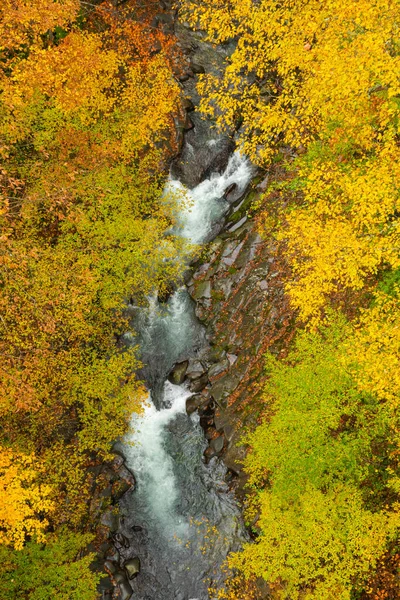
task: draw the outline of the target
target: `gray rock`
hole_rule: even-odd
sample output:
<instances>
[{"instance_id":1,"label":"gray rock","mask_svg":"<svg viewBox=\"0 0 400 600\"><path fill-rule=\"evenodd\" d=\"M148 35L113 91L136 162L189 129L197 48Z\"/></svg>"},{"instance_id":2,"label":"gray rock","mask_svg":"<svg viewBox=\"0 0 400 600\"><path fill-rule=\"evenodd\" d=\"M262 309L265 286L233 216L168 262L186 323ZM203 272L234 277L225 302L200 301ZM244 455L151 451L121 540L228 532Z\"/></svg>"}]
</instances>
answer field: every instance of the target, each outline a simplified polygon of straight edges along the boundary
<instances>
[{"instance_id":1,"label":"gray rock","mask_svg":"<svg viewBox=\"0 0 400 600\"><path fill-rule=\"evenodd\" d=\"M195 360L191 359L189 362L189 365L186 371L186 378L193 380L198 378L205 372L205 368L201 362L199 360Z\"/></svg>"},{"instance_id":2,"label":"gray rock","mask_svg":"<svg viewBox=\"0 0 400 600\"><path fill-rule=\"evenodd\" d=\"M218 362L224 358L226 354L225 350L220 348L217 346L213 346L209 348L208 355L207 354L208 360L209 360L214 363Z\"/></svg>"},{"instance_id":3,"label":"gray rock","mask_svg":"<svg viewBox=\"0 0 400 600\"><path fill-rule=\"evenodd\" d=\"M232 374L228 373L213 383L210 389L210 393L218 405L224 408L226 407L226 400L229 395L234 391L240 382L240 377L236 374Z\"/></svg>"},{"instance_id":4,"label":"gray rock","mask_svg":"<svg viewBox=\"0 0 400 600\"><path fill-rule=\"evenodd\" d=\"M216 438L212 439L210 443L210 446L213 450L215 455L216 455L222 452L224 445L224 437L225 436L221 435Z\"/></svg>"},{"instance_id":5,"label":"gray rock","mask_svg":"<svg viewBox=\"0 0 400 600\"><path fill-rule=\"evenodd\" d=\"M184 134L187 142L183 147L181 152L175 161L171 165L172 176L179 179L187 187L192 188L199 184L204 179L209 177L212 173L221 172L225 169L235 145L234 141L227 135L223 135L218 138L215 144L209 143L214 141L216 137L215 131L212 128L212 124L204 119L195 111L190 114L196 128ZM188 79L190 75L194 76L192 70L186 74ZM196 164L196 168L192 167Z\"/></svg>"},{"instance_id":6,"label":"gray rock","mask_svg":"<svg viewBox=\"0 0 400 600\"><path fill-rule=\"evenodd\" d=\"M228 469L240 476L243 471L243 463L246 453L244 446L239 447L235 444L230 444L228 449L224 454L224 462Z\"/></svg>"},{"instance_id":7,"label":"gray rock","mask_svg":"<svg viewBox=\"0 0 400 600\"><path fill-rule=\"evenodd\" d=\"M128 581L127 581L120 584L119 587L121 595L121 600L128 600L132 597L133 591Z\"/></svg>"},{"instance_id":8,"label":"gray rock","mask_svg":"<svg viewBox=\"0 0 400 600\"><path fill-rule=\"evenodd\" d=\"M192 296L195 300L199 300L203 298L210 299L211 299L211 283L209 280L205 280L200 282L196 282L193 289Z\"/></svg>"},{"instance_id":9,"label":"gray rock","mask_svg":"<svg viewBox=\"0 0 400 600\"><path fill-rule=\"evenodd\" d=\"M115 582L115 583L119 585L124 583L127 582L127 578L125 573L123 571L119 570L118 570L113 574L113 578Z\"/></svg>"},{"instance_id":10,"label":"gray rock","mask_svg":"<svg viewBox=\"0 0 400 600\"><path fill-rule=\"evenodd\" d=\"M124 567L130 580L136 577L140 572L141 565L140 560L138 557L134 557L124 562Z\"/></svg>"},{"instance_id":11,"label":"gray rock","mask_svg":"<svg viewBox=\"0 0 400 600\"><path fill-rule=\"evenodd\" d=\"M100 544L99 549L99 555L104 557L106 558L112 550L113 548L109 540L105 540L104 542Z\"/></svg>"},{"instance_id":12,"label":"gray rock","mask_svg":"<svg viewBox=\"0 0 400 600\"><path fill-rule=\"evenodd\" d=\"M189 362L188 360L175 364L172 370L168 377L168 380L175 385L181 385L184 381Z\"/></svg>"},{"instance_id":13,"label":"gray rock","mask_svg":"<svg viewBox=\"0 0 400 600\"><path fill-rule=\"evenodd\" d=\"M216 454L214 450L211 446L208 446L204 452L204 457L206 458L206 462L215 456L216 456Z\"/></svg>"},{"instance_id":14,"label":"gray rock","mask_svg":"<svg viewBox=\"0 0 400 600\"><path fill-rule=\"evenodd\" d=\"M112 462L112 466L113 470L118 471L119 468L124 464L125 460L125 459L123 456L123 455L116 451L114 451L115 456Z\"/></svg>"},{"instance_id":15,"label":"gray rock","mask_svg":"<svg viewBox=\"0 0 400 600\"><path fill-rule=\"evenodd\" d=\"M233 366L237 360L238 356L234 354L229 354L228 352L227 356L230 366Z\"/></svg>"},{"instance_id":16,"label":"gray rock","mask_svg":"<svg viewBox=\"0 0 400 600\"><path fill-rule=\"evenodd\" d=\"M200 394L195 394L197 395L192 396L186 400L186 411L188 415L189 415L195 412L199 407L203 407L208 404L210 400L208 396L204 396Z\"/></svg>"},{"instance_id":17,"label":"gray rock","mask_svg":"<svg viewBox=\"0 0 400 600\"><path fill-rule=\"evenodd\" d=\"M246 222L248 218L247 215L245 215L236 223L229 228L228 231L232 233L233 232L234 232L244 225Z\"/></svg>"},{"instance_id":18,"label":"gray rock","mask_svg":"<svg viewBox=\"0 0 400 600\"><path fill-rule=\"evenodd\" d=\"M119 468L118 473L119 477L127 483L130 487L134 487L136 483L135 478L132 472L124 465Z\"/></svg>"},{"instance_id":19,"label":"gray rock","mask_svg":"<svg viewBox=\"0 0 400 600\"><path fill-rule=\"evenodd\" d=\"M119 501L122 497L128 490L132 489L133 486L130 484L124 479L119 479L113 484L112 489L112 494L113 502L115 502Z\"/></svg>"},{"instance_id":20,"label":"gray rock","mask_svg":"<svg viewBox=\"0 0 400 600\"><path fill-rule=\"evenodd\" d=\"M226 188L223 195L225 199L227 199L229 202L229 195L237 188L237 184L236 183L232 183Z\"/></svg>"},{"instance_id":21,"label":"gray rock","mask_svg":"<svg viewBox=\"0 0 400 600\"><path fill-rule=\"evenodd\" d=\"M229 368L230 364L227 358L213 365L208 371L208 376L211 382L215 377L216 377L225 371Z\"/></svg>"},{"instance_id":22,"label":"gray rock","mask_svg":"<svg viewBox=\"0 0 400 600\"><path fill-rule=\"evenodd\" d=\"M106 487L100 492L99 497L104 498L111 498L113 494L112 493L112 486L111 484Z\"/></svg>"},{"instance_id":23,"label":"gray rock","mask_svg":"<svg viewBox=\"0 0 400 600\"><path fill-rule=\"evenodd\" d=\"M258 286L262 291L266 291L267 290L269 286L268 287L268 282L265 280L263 280L258 282Z\"/></svg>"},{"instance_id":24,"label":"gray rock","mask_svg":"<svg viewBox=\"0 0 400 600\"><path fill-rule=\"evenodd\" d=\"M119 517L115 510L110 506L102 515L100 519L100 524L109 529L112 534L117 531L119 527Z\"/></svg>"},{"instance_id":25,"label":"gray rock","mask_svg":"<svg viewBox=\"0 0 400 600\"><path fill-rule=\"evenodd\" d=\"M115 575L117 572L119 568L117 564L110 560L106 560L104 563L104 567L106 571L110 573L111 575Z\"/></svg>"},{"instance_id":26,"label":"gray rock","mask_svg":"<svg viewBox=\"0 0 400 600\"><path fill-rule=\"evenodd\" d=\"M190 391L196 393L201 391L207 386L208 382L208 377L206 373L205 373L200 377L192 381L189 387Z\"/></svg>"},{"instance_id":27,"label":"gray rock","mask_svg":"<svg viewBox=\"0 0 400 600\"><path fill-rule=\"evenodd\" d=\"M222 292L224 296L224 300L225 300L229 297L231 293L232 287L234 284L233 277L228 277L230 278L222 279L218 280L218 284L216 288L218 292ZM230 259L224 259L224 263L228 265L234 262Z\"/></svg>"},{"instance_id":28,"label":"gray rock","mask_svg":"<svg viewBox=\"0 0 400 600\"><path fill-rule=\"evenodd\" d=\"M267 188L269 183L269 175L265 175L267 176L257 185L257 188L263 192L266 191Z\"/></svg>"},{"instance_id":29,"label":"gray rock","mask_svg":"<svg viewBox=\"0 0 400 600\"><path fill-rule=\"evenodd\" d=\"M227 411L221 409L218 406L214 413L214 420L215 428L219 431L223 431L225 427L230 421L230 417Z\"/></svg>"},{"instance_id":30,"label":"gray rock","mask_svg":"<svg viewBox=\"0 0 400 600\"><path fill-rule=\"evenodd\" d=\"M210 426L207 430L206 428L205 435L206 439L210 440L213 439L213 438L215 434L215 428L211 427Z\"/></svg>"},{"instance_id":31,"label":"gray rock","mask_svg":"<svg viewBox=\"0 0 400 600\"><path fill-rule=\"evenodd\" d=\"M228 422L223 428L224 433L225 437L229 443L232 440L235 434L235 429L232 424Z\"/></svg>"}]
</instances>

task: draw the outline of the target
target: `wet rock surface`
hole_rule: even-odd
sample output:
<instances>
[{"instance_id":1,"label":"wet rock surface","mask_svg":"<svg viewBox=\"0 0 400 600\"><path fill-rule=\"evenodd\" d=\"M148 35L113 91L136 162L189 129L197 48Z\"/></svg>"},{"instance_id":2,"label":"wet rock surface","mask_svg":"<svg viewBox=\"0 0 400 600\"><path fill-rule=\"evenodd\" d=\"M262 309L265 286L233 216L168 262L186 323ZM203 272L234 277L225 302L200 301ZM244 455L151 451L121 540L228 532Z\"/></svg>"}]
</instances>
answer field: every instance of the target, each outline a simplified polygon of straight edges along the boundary
<instances>
[{"instance_id":1,"label":"wet rock surface","mask_svg":"<svg viewBox=\"0 0 400 600\"><path fill-rule=\"evenodd\" d=\"M137 576L140 572L140 560L137 556L133 558L128 560L124 562L124 567L129 579L132 579Z\"/></svg>"},{"instance_id":2,"label":"wet rock surface","mask_svg":"<svg viewBox=\"0 0 400 600\"><path fill-rule=\"evenodd\" d=\"M110 600L117 598L128 600L131 596L132 592L125 574L119 565L119 550L129 545L129 541L118 533L120 526L120 521L118 504L124 494L135 489L136 483L134 476L125 463L124 457L119 453L115 453L114 458L111 462L93 467L92 471L94 476L92 488L92 499L89 509L92 522L97 522L95 547L89 550L97 550L97 558L91 568L107 573L107 577L102 579L98 587L99 596L103 600Z\"/></svg>"},{"instance_id":3,"label":"wet rock surface","mask_svg":"<svg viewBox=\"0 0 400 600\"><path fill-rule=\"evenodd\" d=\"M220 484L221 491L232 485L242 495L245 478L242 469L245 447L238 445L244 426L255 423L261 402L258 386L266 348L278 353L283 330L289 325L290 315L284 302L281 273L283 268L275 256L273 243L261 240L249 208L259 192L255 187L245 194L234 185L225 188L224 197L231 205L227 217L214 228L216 233L224 226L224 232L207 245L200 261L196 262L186 276L187 288L196 306L196 315L206 329L206 335L194 353L180 355L168 378L175 385L183 384L192 393L186 400L186 413L199 422L206 436L196 442L207 463L219 465L221 457L229 470L223 469ZM123 455L118 455L110 470L117 475L110 483L104 531L114 542L103 552L104 568L111 578L101 584L100 592L102 599L163 600L159 597L160 583L164 585L168 598L188 600L178 583L185 580L185 566L175 562L162 573L149 549L149 530L146 522L135 522L135 515L114 519L112 508L116 496L122 497L121 506L128 506L131 493L134 489L134 478L127 473ZM177 144L185 143L180 154L173 162L171 168L172 175L191 189L212 173L224 171L234 147L233 135L217 136L212 123L203 120L196 110L199 100L195 86L202 72L219 74L232 48L227 46L216 48L204 42L202 34L193 32L174 20L167 26L173 28L187 57L187 63L180 78L182 87L188 98L185 107L186 115L177 122ZM187 437L189 447L193 447L193 432L186 415L178 415L166 427L171 434L170 445L175 438ZM190 498L198 494L197 480L207 475L193 466L193 489L179 502L181 514L190 514ZM215 559L229 549L213 548ZM162 379L164 364L160 356L160 370L156 380ZM114 592L110 593L110 580L115 583ZM168 303L168 292L160 301ZM185 547L176 551L184 556ZM238 532L236 543L240 546L240 536ZM176 590L175 596L170 596L172 588ZM264 177L263 186L267 185L268 179Z\"/></svg>"},{"instance_id":4,"label":"wet rock surface","mask_svg":"<svg viewBox=\"0 0 400 600\"><path fill-rule=\"evenodd\" d=\"M191 130L185 132L185 143L179 155L173 162L171 166L171 172L173 177L179 180L190 189L197 185L212 173L224 170L235 147L233 137L234 131L224 135L218 135L211 120L205 120L195 109L198 105L200 99L196 87L199 75L206 73L221 76L224 69L225 60L233 50L233 46L228 45L216 47L205 41L203 32L194 32L180 22L175 21L174 32L187 59L186 69L180 79L183 91L187 99L185 106L186 110L191 113L190 119L192 125Z\"/></svg>"},{"instance_id":5,"label":"wet rock surface","mask_svg":"<svg viewBox=\"0 0 400 600\"><path fill-rule=\"evenodd\" d=\"M270 351L278 355L289 338L293 320L293 316L284 294L283 283L286 265L276 253L275 241L262 239L257 230L257 225L251 216L251 204L264 189L267 177L263 176L261 185L260 178L255 179L252 188L232 211L226 222L225 231L210 243L203 253L202 261L194 265L191 275L186 278L189 292L196 303L196 315L206 328L209 345L198 352L198 358L207 368L202 376L204 385L201 400L196 395L187 400L188 411L198 410L209 445L205 452L206 461L216 456L221 456L229 471L236 476L236 485L239 496L243 495L243 488L246 478L241 467L246 449L239 443L245 427L255 425L263 406L259 383L262 374L265 351Z\"/></svg>"}]
</instances>

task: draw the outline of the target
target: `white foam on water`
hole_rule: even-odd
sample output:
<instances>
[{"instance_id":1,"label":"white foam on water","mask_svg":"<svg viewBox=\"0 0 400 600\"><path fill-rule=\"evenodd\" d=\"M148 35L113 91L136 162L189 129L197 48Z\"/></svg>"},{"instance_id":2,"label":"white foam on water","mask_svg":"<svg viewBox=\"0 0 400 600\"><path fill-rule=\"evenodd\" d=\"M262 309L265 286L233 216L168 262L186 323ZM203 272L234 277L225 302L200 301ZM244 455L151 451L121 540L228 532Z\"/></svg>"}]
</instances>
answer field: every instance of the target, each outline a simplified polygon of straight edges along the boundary
<instances>
[{"instance_id":1,"label":"white foam on water","mask_svg":"<svg viewBox=\"0 0 400 600\"><path fill-rule=\"evenodd\" d=\"M230 549L230 534L220 533L213 545L205 533L195 531L199 526L191 517L203 518L203 501L207 506L207 516L212 515L212 523L218 523L219 532L227 532L231 523L236 527L237 513L233 498L223 495L223 503L219 495L219 489L224 487L218 463L203 469L198 488L199 496L195 500L194 495L197 491L187 474L193 467L191 460L201 461L202 449L182 434L184 439L180 440L179 420L171 429L177 436L172 439L168 427L178 416L186 413L186 399L192 395L186 388L165 381L161 407L158 411L152 400L151 391L142 415L132 415L132 431L124 438L124 452L128 466L134 471L137 481L133 517L149 531L149 546L163 564L156 582L169 598L182 597L182 589L193 600L208 598L204 575L212 572L214 578L214 568ZM227 212L229 204L224 198L225 191L232 184L236 184L238 195L245 190L254 173L253 167L246 157L237 152L230 159L223 174L215 173L190 191L177 180L170 179L166 186L165 195L168 203L168 195L176 196L181 209L175 233L198 245L212 237L214 224ZM142 313L141 344L144 355L152 358L147 362L156 382L158 373L164 373L192 346L197 335L193 321L193 307L185 289L178 289L162 308L155 294L150 297L148 309ZM184 463L174 460L170 453L171 448L182 450ZM183 475L191 496L182 494L178 484ZM193 504L193 513L189 519L188 498ZM203 560L203 545L207 549L206 566ZM179 561L171 566L171 559L179 555ZM137 578L143 585L146 591L146 580ZM165 564L168 578L163 576ZM157 389L157 405L159 400Z\"/></svg>"},{"instance_id":2,"label":"white foam on water","mask_svg":"<svg viewBox=\"0 0 400 600\"><path fill-rule=\"evenodd\" d=\"M180 539L186 535L190 525L176 513L175 505L178 498L178 494L173 467L173 461L167 452L164 445L165 427L180 413L185 413L186 399L191 396L190 392L181 386L174 385L167 381L164 388L164 408L158 411L152 402L150 393L142 415L134 415L131 422L132 432L125 437L125 450L128 466L133 469L138 480L139 492L145 494L147 503L153 515L158 522L162 531L170 538Z\"/></svg>"},{"instance_id":3,"label":"white foam on water","mask_svg":"<svg viewBox=\"0 0 400 600\"><path fill-rule=\"evenodd\" d=\"M179 180L169 179L164 193L184 198L184 209L180 217L181 228L179 234L193 243L200 243L206 239L211 230L213 223L223 215L229 205L223 198L224 192L231 184L236 183L239 192L243 191L249 182L254 172L253 168L249 160L239 152L235 152L230 158L227 167L222 174L215 173L191 190L187 189Z\"/></svg>"}]
</instances>

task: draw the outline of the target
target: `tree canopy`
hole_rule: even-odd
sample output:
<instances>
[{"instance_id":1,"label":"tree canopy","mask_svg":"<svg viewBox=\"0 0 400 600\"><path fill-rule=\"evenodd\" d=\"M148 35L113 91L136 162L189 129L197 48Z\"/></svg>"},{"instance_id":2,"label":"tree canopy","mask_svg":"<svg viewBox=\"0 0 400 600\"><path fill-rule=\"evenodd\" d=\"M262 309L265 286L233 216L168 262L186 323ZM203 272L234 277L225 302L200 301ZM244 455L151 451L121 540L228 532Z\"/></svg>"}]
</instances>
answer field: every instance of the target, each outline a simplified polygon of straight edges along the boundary
<instances>
[{"instance_id":1,"label":"tree canopy","mask_svg":"<svg viewBox=\"0 0 400 600\"><path fill-rule=\"evenodd\" d=\"M153 289L162 288L180 272L179 244L170 232L173 219L171 208L161 200L167 161L177 149L174 118L181 113L181 93L172 68L178 50L172 37L150 25L153 14L143 14L141 3L131 2L127 8L117 8L110 2L94 5L76 0L4 1L0 8L0 217L1 225L0 412L2 420L0 447L0 543L11 547L2 564L2 598L95 598L98 577L87 570L93 556L75 560L89 540L78 532L85 530L91 495L90 464L110 457L111 443L127 430L130 413L140 411L145 389L134 377L139 365L135 348L124 348L117 342L129 326L124 311L129 298L140 304ZM36 574L37 560L44 565Z\"/></svg>"}]
</instances>

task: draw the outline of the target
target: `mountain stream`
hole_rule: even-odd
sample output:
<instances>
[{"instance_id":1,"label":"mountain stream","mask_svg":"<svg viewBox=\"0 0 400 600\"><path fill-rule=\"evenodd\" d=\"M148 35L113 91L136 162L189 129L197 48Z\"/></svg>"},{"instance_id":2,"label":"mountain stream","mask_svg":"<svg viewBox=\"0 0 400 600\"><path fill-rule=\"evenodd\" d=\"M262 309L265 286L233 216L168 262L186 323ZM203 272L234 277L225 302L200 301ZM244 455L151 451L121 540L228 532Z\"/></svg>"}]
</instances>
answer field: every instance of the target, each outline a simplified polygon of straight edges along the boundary
<instances>
[{"instance_id":1,"label":"mountain stream","mask_svg":"<svg viewBox=\"0 0 400 600\"><path fill-rule=\"evenodd\" d=\"M207 444L197 413L188 416L185 409L186 401L192 394L186 387L171 384L166 377L176 362L198 355L205 343L203 328L196 318L193 303L184 286L177 290L166 303L160 304L155 296L150 298L148 308L139 310L134 325L144 366L143 375L149 393L148 402L142 415L132 417L132 432L120 444L128 466L135 473L137 484L134 492L125 494L121 502L121 531L129 540L129 548L124 551L125 558L139 556L141 564L140 575L130 582L133 589L132 600L206 600L210 597L208 588L222 584L224 577L220 567L229 552L238 549L247 537L235 498L225 482L226 469L218 457L205 464L203 454ZM217 234L215 228L230 206L224 198L224 191L234 183L239 194L246 188L252 176L252 166L240 153L234 153L222 174L215 173L191 190L187 190L179 181L170 179L166 190L185 193L190 200L180 219L180 235L197 244L210 240Z\"/></svg>"}]
</instances>

